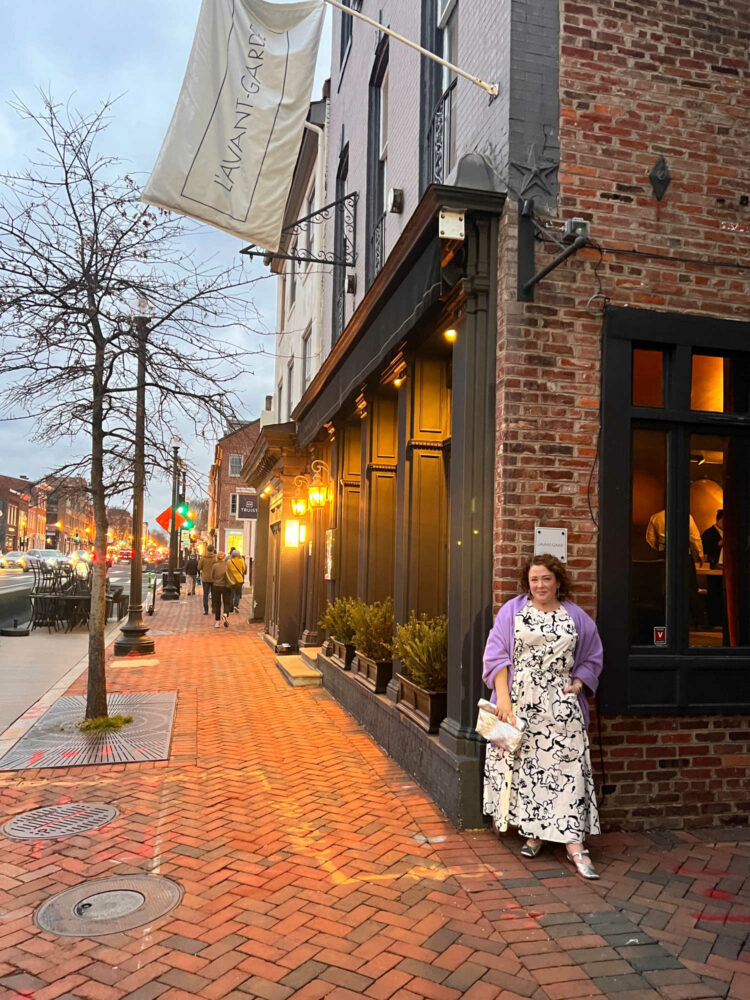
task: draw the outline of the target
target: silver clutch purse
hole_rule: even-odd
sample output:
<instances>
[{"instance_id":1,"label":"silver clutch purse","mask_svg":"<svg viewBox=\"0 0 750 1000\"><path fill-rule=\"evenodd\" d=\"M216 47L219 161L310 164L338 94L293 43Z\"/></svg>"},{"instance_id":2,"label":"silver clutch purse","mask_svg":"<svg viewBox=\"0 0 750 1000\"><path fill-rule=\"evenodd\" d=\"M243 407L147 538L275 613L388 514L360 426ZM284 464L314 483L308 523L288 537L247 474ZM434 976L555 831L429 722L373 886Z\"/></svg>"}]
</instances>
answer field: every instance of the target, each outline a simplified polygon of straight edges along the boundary
<instances>
[{"instance_id":1,"label":"silver clutch purse","mask_svg":"<svg viewBox=\"0 0 750 1000\"><path fill-rule=\"evenodd\" d=\"M523 734L523 724L519 719L516 726L500 720L496 715L492 704L481 698L478 703L478 716L475 729L479 734L502 750L510 752L514 752L520 744Z\"/></svg>"}]
</instances>

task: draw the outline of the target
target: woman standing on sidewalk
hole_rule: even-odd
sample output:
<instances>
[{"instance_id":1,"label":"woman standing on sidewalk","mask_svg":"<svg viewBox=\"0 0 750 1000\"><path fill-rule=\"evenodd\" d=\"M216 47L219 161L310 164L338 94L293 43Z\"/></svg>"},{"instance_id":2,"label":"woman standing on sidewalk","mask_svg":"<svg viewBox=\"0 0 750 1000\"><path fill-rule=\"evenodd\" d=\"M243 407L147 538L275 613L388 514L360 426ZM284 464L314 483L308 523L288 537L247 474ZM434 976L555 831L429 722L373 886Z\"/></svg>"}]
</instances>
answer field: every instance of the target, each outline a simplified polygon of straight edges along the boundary
<instances>
[{"instance_id":1,"label":"woman standing on sidewalk","mask_svg":"<svg viewBox=\"0 0 750 1000\"><path fill-rule=\"evenodd\" d=\"M211 574L213 609L215 620L215 628L219 628L222 620L221 608L223 603L224 610L223 619L224 626L228 627L228 619L231 609L231 591L226 574L226 553L220 552L211 570Z\"/></svg>"},{"instance_id":2,"label":"woman standing on sidewalk","mask_svg":"<svg viewBox=\"0 0 750 1000\"><path fill-rule=\"evenodd\" d=\"M587 733L589 710L586 698L595 692L602 667L602 645L594 622L581 608L568 600L569 584L566 568L554 557L545 553L525 561L520 572L522 595L502 605L488 639L484 655L483 681L493 690L492 698L499 719L523 722L523 738L515 753L503 752L490 742L487 748L484 789L484 811L492 816L496 829L502 833L512 824L526 840L520 854L535 858L546 841L565 843L568 859L585 879L599 878L583 845L585 835L600 832Z\"/></svg>"}]
</instances>

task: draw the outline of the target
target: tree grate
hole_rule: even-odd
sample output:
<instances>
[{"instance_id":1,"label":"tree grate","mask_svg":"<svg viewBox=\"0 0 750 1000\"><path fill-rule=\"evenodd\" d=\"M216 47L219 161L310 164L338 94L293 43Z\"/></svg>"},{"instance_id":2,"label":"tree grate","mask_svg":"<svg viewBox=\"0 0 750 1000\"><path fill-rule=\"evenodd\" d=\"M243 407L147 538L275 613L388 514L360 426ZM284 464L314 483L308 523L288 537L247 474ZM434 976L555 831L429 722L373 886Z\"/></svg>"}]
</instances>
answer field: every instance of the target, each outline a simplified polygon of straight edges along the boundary
<instances>
[{"instance_id":1,"label":"tree grate","mask_svg":"<svg viewBox=\"0 0 750 1000\"><path fill-rule=\"evenodd\" d=\"M109 823L119 815L118 809L110 805L95 803L71 803L62 805L41 808L15 816L5 824L0 830L7 838L23 841L27 840L36 841L73 836L91 831Z\"/></svg>"},{"instance_id":2,"label":"tree grate","mask_svg":"<svg viewBox=\"0 0 750 1000\"><path fill-rule=\"evenodd\" d=\"M109 714L131 715L133 721L119 730L107 732L81 732L78 726L85 716L86 699L81 696L61 697L49 710L0 760L0 771L15 771L35 768L57 768L117 763L131 763L168 759L177 694L173 693L137 693L108 695Z\"/></svg>"}]
</instances>

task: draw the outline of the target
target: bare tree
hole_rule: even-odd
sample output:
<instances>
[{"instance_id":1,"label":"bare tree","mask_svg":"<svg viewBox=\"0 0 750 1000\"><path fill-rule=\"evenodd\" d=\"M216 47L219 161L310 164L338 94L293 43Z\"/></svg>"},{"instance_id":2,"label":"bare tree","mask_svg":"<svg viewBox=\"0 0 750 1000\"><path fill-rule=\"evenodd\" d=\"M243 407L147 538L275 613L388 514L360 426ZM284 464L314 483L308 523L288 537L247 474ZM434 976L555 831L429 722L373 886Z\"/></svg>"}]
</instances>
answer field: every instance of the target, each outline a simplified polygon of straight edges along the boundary
<instances>
[{"instance_id":1,"label":"bare tree","mask_svg":"<svg viewBox=\"0 0 750 1000\"><path fill-rule=\"evenodd\" d=\"M86 441L83 458L59 463L57 475L88 473L96 531L90 619L87 718L106 715L105 649L107 506L132 488L134 393L136 388L135 335L129 312L137 297L149 301L147 375L147 474L169 469L169 440L176 427L190 423L196 436L207 439L237 416L237 400L230 388L239 371L248 372L248 352L239 346L255 324L256 316L250 297L252 282L239 262L229 268L195 258L190 243L192 223L141 203L133 178L119 175L119 163L95 150L109 122L113 102L107 101L94 113L84 114L43 94L39 112L16 100L15 111L38 128L42 146L22 173L0 175L0 343L6 380L2 406L10 417L21 412L35 416L35 439L46 443Z\"/></svg>"}]
</instances>

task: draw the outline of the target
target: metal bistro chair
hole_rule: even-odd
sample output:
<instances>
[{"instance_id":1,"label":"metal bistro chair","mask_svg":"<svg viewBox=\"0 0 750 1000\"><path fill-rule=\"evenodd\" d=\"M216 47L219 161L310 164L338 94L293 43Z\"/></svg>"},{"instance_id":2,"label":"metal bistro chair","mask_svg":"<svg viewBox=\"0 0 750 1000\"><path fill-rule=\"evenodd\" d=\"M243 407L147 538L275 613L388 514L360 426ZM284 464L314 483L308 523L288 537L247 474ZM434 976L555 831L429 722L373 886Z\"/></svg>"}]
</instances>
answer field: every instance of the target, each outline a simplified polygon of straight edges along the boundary
<instances>
[{"instance_id":1,"label":"metal bistro chair","mask_svg":"<svg viewBox=\"0 0 750 1000\"><path fill-rule=\"evenodd\" d=\"M57 578L55 572L55 568L41 561L37 561L31 566L34 576L34 583L29 597L31 606L30 626L32 630L38 627L47 627L49 632L52 629L57 630L60 623L59 608L57 601Z\"/></svg>"}]
</instances>

